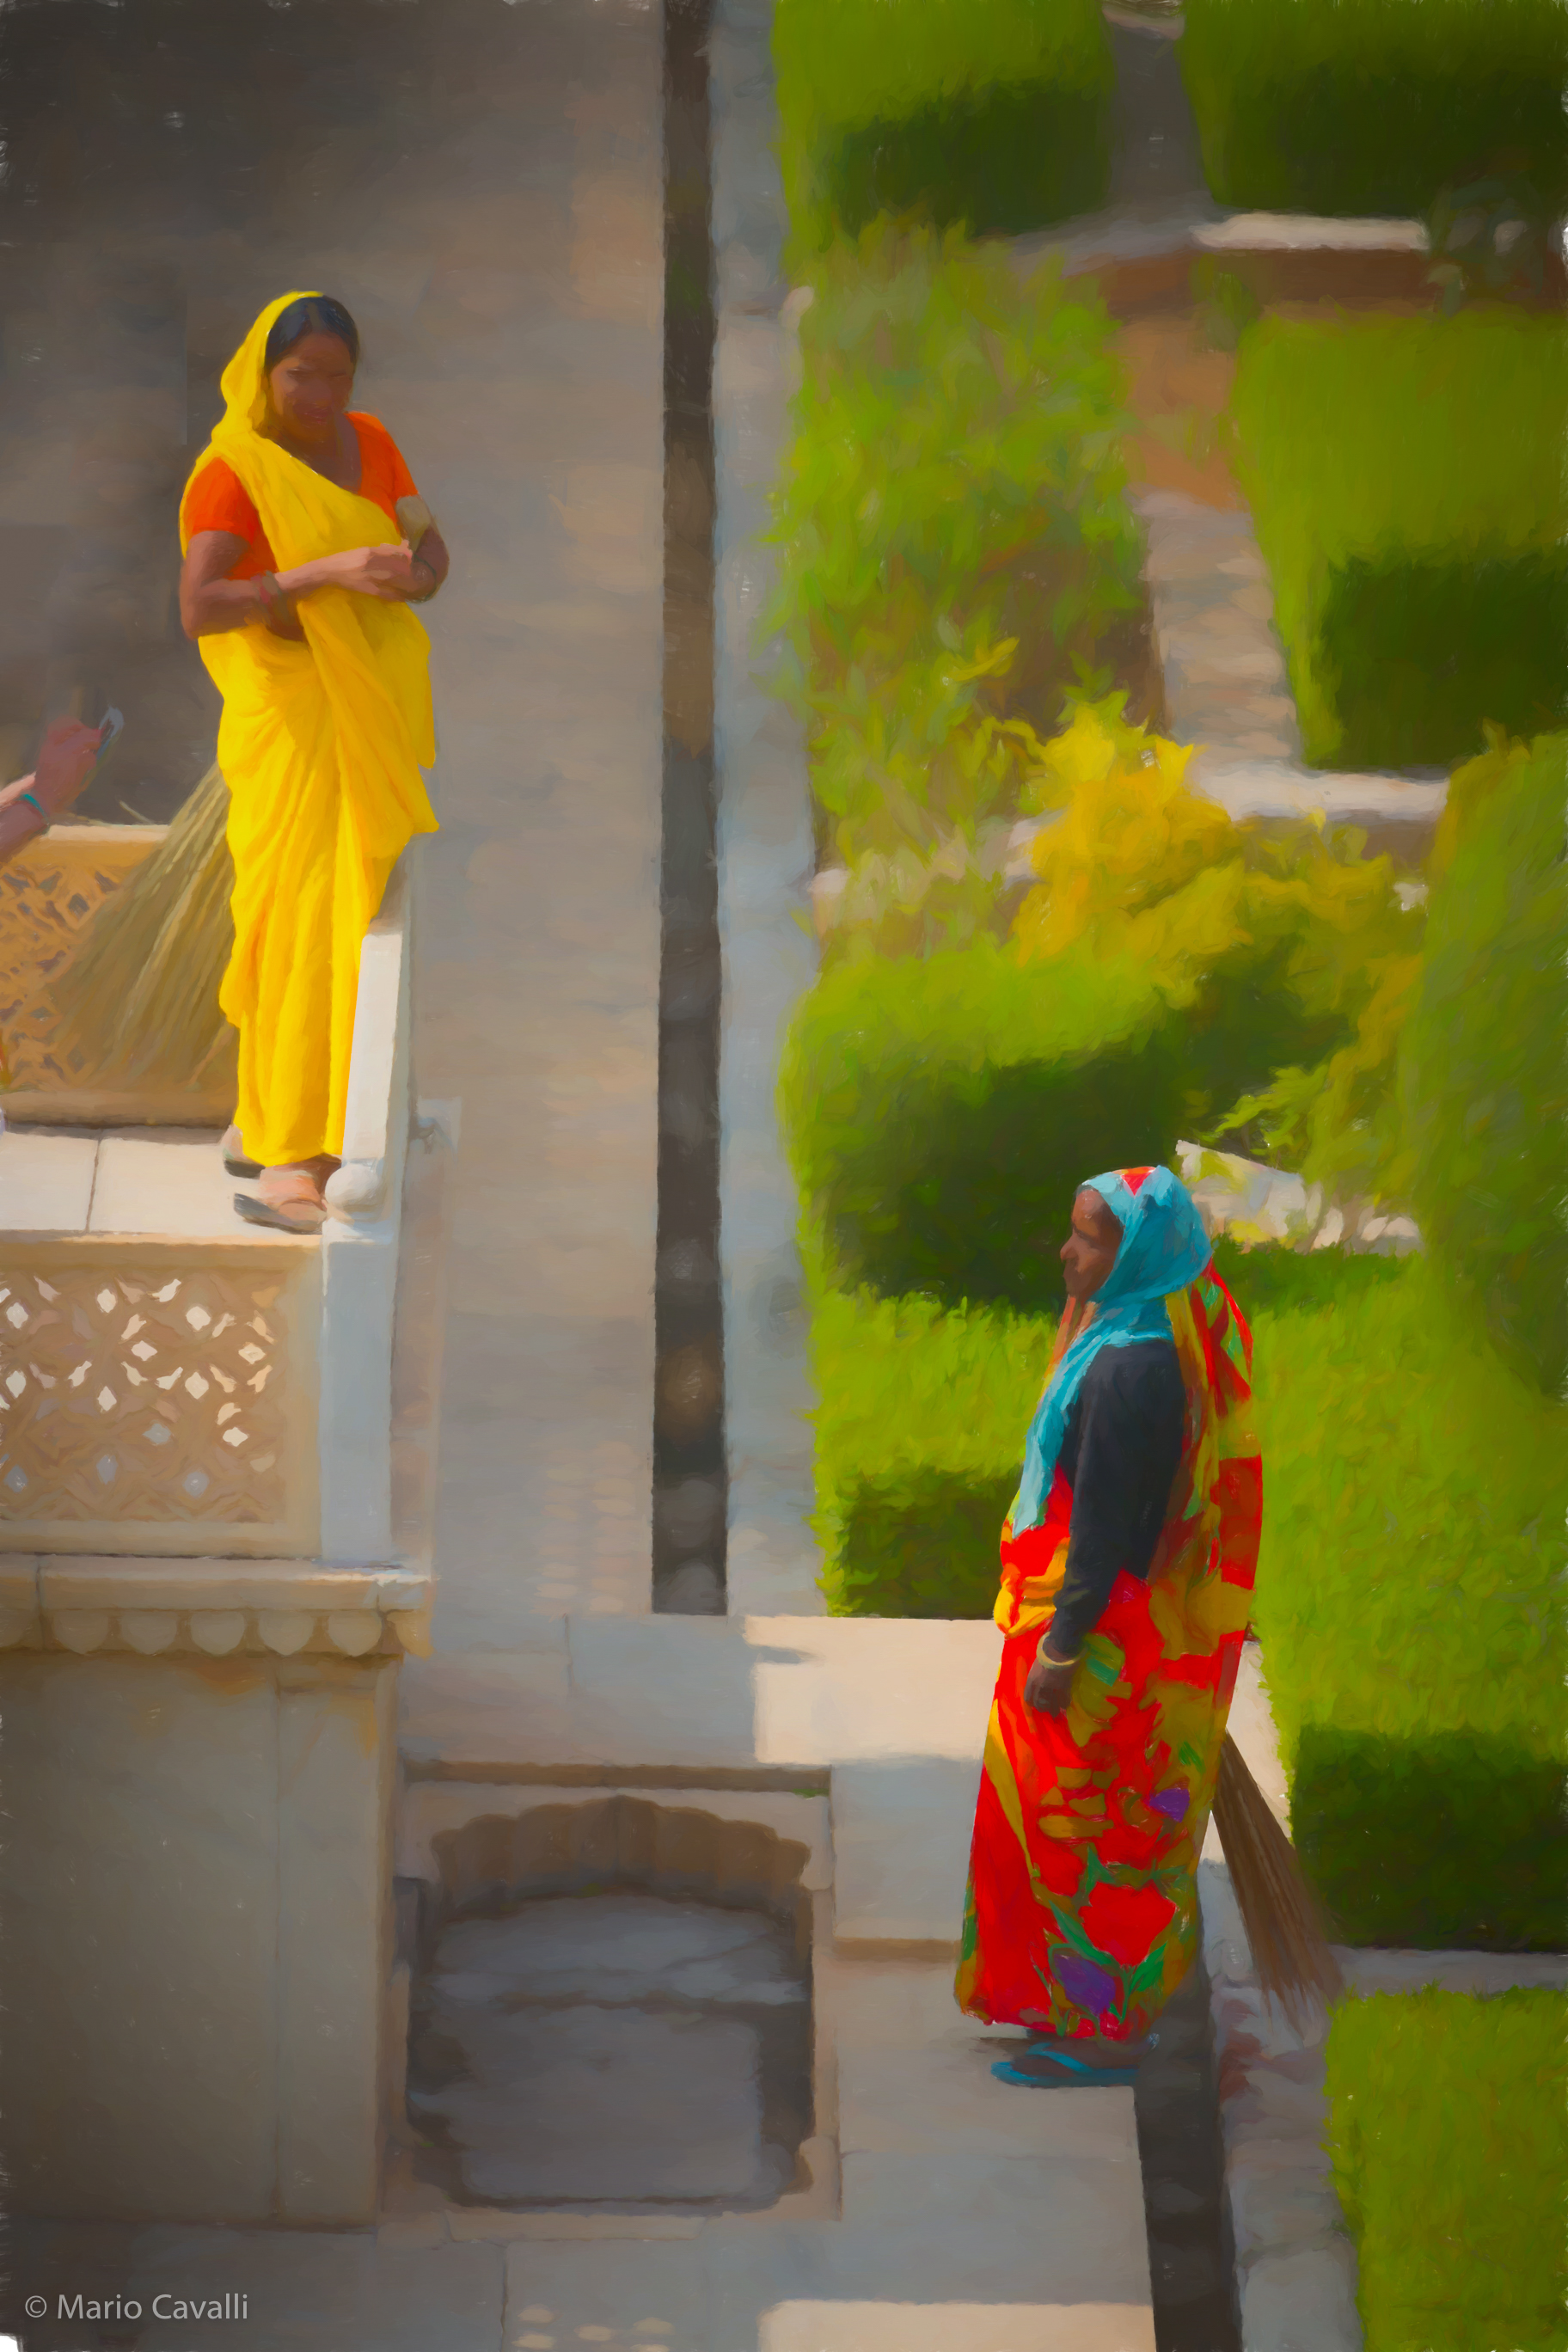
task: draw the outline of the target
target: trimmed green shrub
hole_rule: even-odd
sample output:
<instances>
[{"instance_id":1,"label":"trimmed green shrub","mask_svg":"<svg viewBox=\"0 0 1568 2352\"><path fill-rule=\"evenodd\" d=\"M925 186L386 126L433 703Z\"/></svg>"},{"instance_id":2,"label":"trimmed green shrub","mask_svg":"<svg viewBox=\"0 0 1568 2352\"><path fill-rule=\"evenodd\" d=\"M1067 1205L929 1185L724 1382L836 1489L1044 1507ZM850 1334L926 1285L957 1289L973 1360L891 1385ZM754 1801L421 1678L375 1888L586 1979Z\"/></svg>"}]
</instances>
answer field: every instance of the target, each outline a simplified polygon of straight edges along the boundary
<instances>
[{"instance_id":1,"label":"trimmed green shrub","mask_svg":"<svg viewBox=\"0 0 1568 2352\"><path fill-rule=\"evenodd\" d=\"M1562 711L1568 486L1560 457L1568 421L1568 332L1559 320L1487 307L1441 320L1352 319L1332 325L1267 318L1242 334L1231 407L1237 465L1268 563L1309 761L1322 766L1448 765L1479 750L1485 722L1529 730Z\"/></svg>"},{"instance_id":2,"label":"trimmed green shrub","mask_svg":"<svg viewBox=\"0 0 1568 2352\"><path fill-rule=\"evenodd\" d=\"M935 845L1014 811L1038 746L1027 723L1055 724L1064 694L1140 606L1141 538L1126 499L1121 440L1124 373L1110 347L1115 325L1091 287L1066 284L1053 268L1022 287L1004 253L946 238L876 234L828 257L801 324L803 377L794 403L794 436L773 505L779 585L771 620L788 641L791 692L808 729L814 795L842 856Z\"/></svg>"},{"instance_id":3,"label":"trimmed green shrub","mask_svg":"<svg viewBox=\"0 0 1568 2352\"><path fill-rule=\"evenodd\" d=\"M1553 549L1480 561L1353 557L1330 573L1318 627L1317 659L1323 678L1331 680L1339 721L1360 762L1396 770L1439 765L1477 739L1477 713L1515 735L1531 735L1560 722L1568 701L1568 554Z\"/></svg>"},{"instance_id":4,"label":"trimmed green shrub","mask_svg":"<svg viewBox=\"0 0 1568 2352\"><path fill-rule=\"evenodd\" d=\"M1562 2184L1568 2172L1568 2107L1562 1993L1551 1989L1514 1990L1485 1999L1435 1989L1347 2000L1334 2011L1325 2053L1330 2147L1340 2199L1360 2253L1358 2299L1368 2352L1565 2352Z\"/></svg>"},{"instance_id":5,"label":"trimmed green shrub","mask_svg":"<svg viewBox=\"0 0 1568 2352\"><path fill-rule=\"evenodd\" d=\"M942 1309L928 1300L826 1291L815 1297L809 1345L816 1391L817 1529L824 1560L823 1587L831 1614L970 1618L989 1617L996 1594L1000 1528L1017 1487L1024 1435L1045 1377L1056 1318L1020 1318L994 1308Z\"/></svg>"},{"instance_id":6,"label":"trimmed green shrub","mask_svg":"<svg viewBox=\"0 0 1568 2352\"><path fill-rule=\"evenodd\" d=\"M1255 1315L1258 1428L1264 1458L1265 1517L1255 1611L1291 1786L1296 1843L1348 1941L1562 1949L1565 1927L1561 1716L1564 1645L1558 1587L1568 1486L1568 1413L1519 1380L1456 1310L1431 1265L1409 1258L1323 1306L1283 1301Z\"/></svg>"},{"instance_id":7,"label":"trimmed green shrub","mask_svg":"<svg viewBox=\"0 0 1568 2352\"><path fill-rule=\"evenodd\" d=\"M773 25L784 187L797 261L823 249L837 232L854 235L880 214L920 215L941 226L963 223L973 234L1025 231L1100 205L1109 186L1111 52L1096 0L779 0Z\"/></svg>"},{"instance_id":8,"label":"trimmed green shrub","mask_svg":"<svg viewBox=\"0 0 1568 2352\"><path fill-rule=\"evenodd\" d=\"M1056 1328L1055 1312L1026 1317L992 1307L943 1308L930 1299L818 1289L813 1302L810 1347L816 1410L817 1505L816 1526L824 1558L823 1587L831 1613L984 1619L996 1599L1000 1528L1017 1487L1025 1435L1043 1383ZM1396 1261L1328 1250L1305 1255L1272 1248L1244 1251L1221 1239L1215 1253L1219 1270L1248 1316L1282 1302L1323 1313L1337 1300L1358 1300L1399 1279ZM1047 1229L1053 1242L1064 1239L1070 1215L1071 1184L1054 1202ZM1046 1255L1055 1278L1044 1286L1060 1296L1053 1253ZM1071 1182L1096 1170L1084 1161Z\"/></svg>"},{"instance_id":9,"label":"trimmed green shrub","mask_svg":"<svg viewBox=\"0 0 1568 2352\"><path fill-rule=\"evenodd\" d=\"M1438 1949L1558 1950L1568 1930L1568 1833L1563 1827L1563 1768L1518 1739L1475 1731L1391 1736L1310 1721L1301 1730L1292 1773L1292 1835L1344 1938L1352 1943Z\"/></svg>"},{"instance_id":10,"label":"trimmed green shrub","mask_svg":"<svg viewBox=\"0 0 1568 2352\"><path fill-rule=\"evenodd\" d=\"M944 1308L931 1299L818 1287L813 1300L810 1345L816 1408L817 1531L825 1561L823 1583L831 1613L962 1618L989 1617L997 1592L999 1530L1017 1486L1025 1434L1039 1395L1056 1328L1057 1314L1019 1315L994 1307ZM1381 1291L1401 1275L1397 1261L1327 1250L1303 1255L1274 1248L1244 1251L1221 1239L1215 1263L1248 1318L1282 1304L1319 1312ZM1047 1230L1053 1243L1066 1237L1073 1185L1096 1169L1086 1160L1051 1206ZM1060 1296L1054 1255L1046 1253L1054 1278L1044 1286Z\"/></svg>"},{"instance_id":11,"label":"trimmed green shrub","mask_svg":"<svg viewBox=\"0 0 1568 2352\"><path fill-rule=\"evenodd\" d=\"M1568 1374L1568 1185L1564 1154L1568 1133L1568 867L1563 864L1568 803L1568 734L1497 748L1456 775L1436 852L1422 975L1402 1045L1401 1074L1417 1214L1441 1265L1459 1293L1481 1310L1495 1343L1527 1377L1559 1393Z\"/></svg>"},{"instance_id":12,"label":"trimmed green shrub","mask_svg":"<svg viewBox=\"0 0 1568 2352\"><path fill-rule=\"evenodd\" d=\"M1099 1167L1169 1160L1177 1134L1183 1047L1181 1025L1149 977L1123 963L1068 955L1039 970L1023 969L1006 948L984 938L966 948L900 961L867 957L829 970L801 1004L785 1047L780 1083L783 1119L808 1223L819 1235L825 1275L836 1286L1039 1307L1060 1292L1054 1255L1041 1255L1038 1237L1054 1234L1078 1182Z\"/></svg>"},{"instance_id":13,"label":"trimmed green shrub","mask_svg":"<svg viewBox=\"0 0 1568 2352\"><path fill-rule=\"evenodd\" d=\"M1550 0L1188 0L1179 58L1199 129L1206 176L1217 201L1231 207L1336 215L1423 215L1444 186L1506 172L1531 179L1548 201L1568 194L1568 147L1559 94L1568 75L1568 17Z\"/></svg>"}]
</instances>

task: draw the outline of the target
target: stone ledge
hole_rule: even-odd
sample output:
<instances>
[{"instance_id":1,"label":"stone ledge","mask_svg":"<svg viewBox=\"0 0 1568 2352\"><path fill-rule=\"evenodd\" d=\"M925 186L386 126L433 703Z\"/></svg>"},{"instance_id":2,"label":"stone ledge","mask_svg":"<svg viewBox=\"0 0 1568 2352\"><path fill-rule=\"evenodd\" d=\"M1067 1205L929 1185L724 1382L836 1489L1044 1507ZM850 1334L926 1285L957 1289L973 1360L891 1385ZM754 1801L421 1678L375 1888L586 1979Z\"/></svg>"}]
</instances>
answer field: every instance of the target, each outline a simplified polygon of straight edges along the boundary
<instances>
[{"instance_id":1,"label":"stone ledge","mask_svg":"<svg viewBox=\"0 0 1568 2352\"><path fill-rule=\"evenodd\" d=\"M395 1566L339 1569L313 1561L47 1556L6 1561L0 1569L0 1646L87 1655L101 1652L141 1654L397 1656L428 1654L432 1581L426 1574Z\"/></svg>"}]
</instances>

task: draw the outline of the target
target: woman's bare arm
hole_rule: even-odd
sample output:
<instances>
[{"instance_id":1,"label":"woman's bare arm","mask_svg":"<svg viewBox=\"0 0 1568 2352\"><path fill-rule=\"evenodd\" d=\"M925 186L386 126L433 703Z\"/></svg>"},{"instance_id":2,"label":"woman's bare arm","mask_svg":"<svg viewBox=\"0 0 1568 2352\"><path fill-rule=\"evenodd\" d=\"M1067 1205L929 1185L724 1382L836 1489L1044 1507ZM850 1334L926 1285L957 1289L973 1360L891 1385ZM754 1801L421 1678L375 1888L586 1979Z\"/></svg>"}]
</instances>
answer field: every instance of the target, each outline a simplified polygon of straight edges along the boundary
<instances>
[{"instance_id":1,"label":"woman's bare arm","mask_svg":"<svg viewBox=\"0 0 1568 2352\"><path fill-rule=\"evenodd\" d=\"M405 597L423 576L414 567L405 546L374 546L322 557L271 576L236 581L226 575L246 552L247 542L235 533L205 530L193 535L181 573L179 610L186 635L194 639L260 622L279 635L293 635L296 631L279 624L278 591L289 602L325 586L339 586L387 602Z\"/></svg>"},{"instance_id":2,"label":"woman's bare arm","mask_svg":"<svg viewBox=\"0 0 1568 2352\"><path fill-rule=\"evenodd\" d=\"M90 775L101 740L101 731L74 719L62 719L51 726L41 745L36 772L0 790L0 866L47 828L75 800Z\"/></svg>"}]
</instances>

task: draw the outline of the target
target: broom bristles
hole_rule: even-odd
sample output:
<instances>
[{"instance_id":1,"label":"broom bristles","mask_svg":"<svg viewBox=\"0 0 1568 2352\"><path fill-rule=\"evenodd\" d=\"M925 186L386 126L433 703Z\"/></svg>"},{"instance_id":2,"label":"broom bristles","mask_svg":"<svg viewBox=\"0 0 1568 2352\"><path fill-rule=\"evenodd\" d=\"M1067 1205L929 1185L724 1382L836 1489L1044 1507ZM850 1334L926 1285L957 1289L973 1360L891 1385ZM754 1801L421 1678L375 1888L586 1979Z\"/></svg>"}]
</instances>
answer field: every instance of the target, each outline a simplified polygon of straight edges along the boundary
<instances>
[{"instance_id":1,"label":"broom bristles","mask_svg":"<svg viewBox=\"0 0 1568 2352\"><path fill-rule=\"evenodd\" d=\"M233 868L226 841L228 791L215 762L174 818L163 841L98 913L71 961L52 985L66 1039L89 1059L96 1078L157 1079L174 1087L194 1087L205 1075L215 1087L231 1073L236 1036L218 1006L218 989L233 947Z\"/></svg>"},{"instance_id":2,"label":"broom bristles","mask_svg":"<svg viewBox=\"0 0 1568 2352\"><path fill-rule=\"evenodd\" d=\"M1302 2034L1315 2008L1327 2009L1343 1991L1342 1975L1328 1940L1324 1916L1291 1843L1274 1815L1229 1733L1225 1737L1212 1809L1261 1989Z\"/></svg>"}]
</instances>

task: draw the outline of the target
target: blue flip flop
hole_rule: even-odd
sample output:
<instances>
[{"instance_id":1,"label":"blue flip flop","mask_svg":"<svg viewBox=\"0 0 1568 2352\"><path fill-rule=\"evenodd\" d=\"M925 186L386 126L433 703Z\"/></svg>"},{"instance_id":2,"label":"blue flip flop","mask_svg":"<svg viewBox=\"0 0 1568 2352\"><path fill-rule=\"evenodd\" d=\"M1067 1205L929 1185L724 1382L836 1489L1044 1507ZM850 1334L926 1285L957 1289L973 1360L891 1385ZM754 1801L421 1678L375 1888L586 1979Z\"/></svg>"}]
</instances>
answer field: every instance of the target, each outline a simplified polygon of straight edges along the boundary
<instances>
[{"instance_id":1,"label":"blue flip flop","mask_svg":"<svg viewBox=\"0 0 1568 2352\"><path fill-rule=\"evenodd\" d=\"M1052 2064L1061 2067L1069 2087L1075 2081L1110 2086L1133 2086L1137 2080L1137 2069L1108 2069L1096 2067L1055 2050L1030 2051L1027 2054L1047 2056ZM1060 2087L1048 2078L1024 2073L1010 2062L999 2061L993 2063L990 2071L996 2079L1026 2087L1037 2088Z\"/></svg>"}]
</instances>

